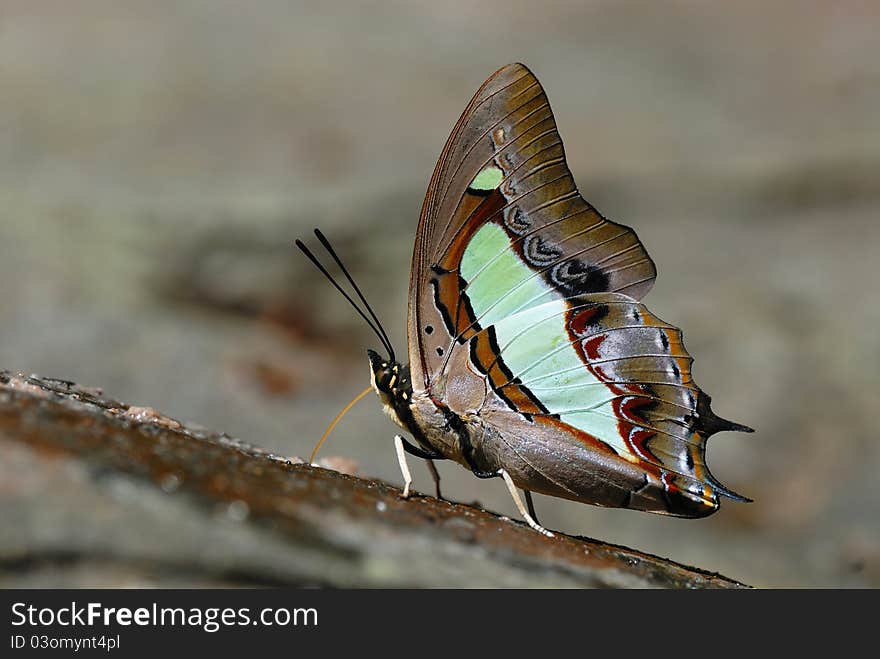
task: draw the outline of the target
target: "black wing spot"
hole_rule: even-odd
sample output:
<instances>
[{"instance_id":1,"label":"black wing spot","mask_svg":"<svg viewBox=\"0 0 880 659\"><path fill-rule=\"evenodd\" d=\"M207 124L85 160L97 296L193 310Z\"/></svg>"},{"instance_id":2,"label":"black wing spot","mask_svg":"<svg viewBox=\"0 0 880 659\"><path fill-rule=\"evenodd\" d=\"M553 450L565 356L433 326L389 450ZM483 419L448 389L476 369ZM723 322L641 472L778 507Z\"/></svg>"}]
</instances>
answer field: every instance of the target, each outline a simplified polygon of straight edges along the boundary
<instances>
[{"instance_id":1,"label":"black wing spot","mask_svg":"<svg viewBox=\"0 0 880 659\"><path fill-rule=\"evenodd\" d=\"M440 296L439 281L436 277L432 277L429 283L433 290L434 303L435 307L439 312L446 327L450 334L454 334L454 326L453 321L450 315L450 311L441 301Z\"/></svg>"},{"instance_id":2,"label":"black wing spot","mask_svg":"<svg viewBox=\"0 0 880 659\"><path fill-rule=\"evenodd\" d=\"M518 206L514 206L505 213L505 226L513 233L520 236L525 235L532 227L532 223L526 214Z\"/></svg>"},{"instance_id":3,"label":"black wing spot","mask_svg":"<svg viewBox=\"0 0 880 659\"><path fill-rule=\"evenodd\" d=\"M599 292L605 292L609 290L609 276L599 268L576 259L571 259L558 264L545 273L549 283L568 296L573 296Z\"/></svg>"},{"instance_id":4,"label":"black wing spot","mask_svg":"<svg viewBox=\"0 0 880 659\"><path fill-rule=\"evenodd\" d=\"M437 355L442 357L444 353L444 351L442 347L437 347L436 350Z\"/></svg>"},{"instance_id":5,"label":"black wing spot","mask_svg":"<svg viewBox=\"0 0 880 659\"><path fill-rule=\"evenodd\" d=\"M425 333L429 335L433 333L434 329L433 326L429 325L428 324L425 328Z\"/></svg>"},{"instance_id":6,"label":"black wing spot","mask_svg":"<svg viewBox=\"0 0 880 659\"><path fill-rule=\"evenodd\" d=\"M659 330L660 341L664 351L668 351L670 346L668 338L663 330Z\"/></svg>"},{"instance_id":7,"label":"black wing spot","mask_svg":"<svg viewBox=\"0 0 880 659\"><path fill-rule=\"evenodd\" d=\"M522 254L527 263L539 267L546 267L557 261L562 255L562 251L555 247L547 241L536 235L533 235L526 238L522 244Z\"/></svg>"}]
</instances>

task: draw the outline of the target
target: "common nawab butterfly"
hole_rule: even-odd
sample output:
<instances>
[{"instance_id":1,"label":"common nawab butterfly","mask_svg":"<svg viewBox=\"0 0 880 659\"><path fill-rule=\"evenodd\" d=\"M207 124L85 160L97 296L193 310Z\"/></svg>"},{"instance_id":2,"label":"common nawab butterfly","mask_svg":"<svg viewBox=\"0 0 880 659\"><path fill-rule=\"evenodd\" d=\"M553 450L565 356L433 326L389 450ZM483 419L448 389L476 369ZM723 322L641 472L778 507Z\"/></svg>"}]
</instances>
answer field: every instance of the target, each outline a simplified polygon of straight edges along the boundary
<instances>
[{"instance_id":1,"label":"common nawab butterfly","mask_svg":"<svg viewBox=\"0 0 880 659\"><path fill-rule=\"evenodd\" d=\"M394 439L408 497L411 480L404 453L428 460L439 493L439 478L431 460L452 459L482 478L502 476L523 516L534 529L550 535L535 519L531 491L601 506L618 507L683 517L702 517L717 511L721 497L750 501L719 484L706 467L706 439L724 430L751 432L750 428L720 418L710 409L710 398L694 382L681 331L657 317L638 301L651 289L657 270L632 228L607 220L580 195L566 163L563 147L546 94L535 76L523 64L511 64L494 73L479 89L452 130L433 173L421 211L411 267L408 316L409 365L398 362L384 329L323 235L316 233L347 277L373 321L358 309L379 337L389 357L368 350L372 386L390 417L413 437L414 444L399 435ZM333 281L311 252L297 241L314 263ZM525 505L516 487L526 491ZM336 287L357 307L335 280Z\"/></svg>"}]
</instances>

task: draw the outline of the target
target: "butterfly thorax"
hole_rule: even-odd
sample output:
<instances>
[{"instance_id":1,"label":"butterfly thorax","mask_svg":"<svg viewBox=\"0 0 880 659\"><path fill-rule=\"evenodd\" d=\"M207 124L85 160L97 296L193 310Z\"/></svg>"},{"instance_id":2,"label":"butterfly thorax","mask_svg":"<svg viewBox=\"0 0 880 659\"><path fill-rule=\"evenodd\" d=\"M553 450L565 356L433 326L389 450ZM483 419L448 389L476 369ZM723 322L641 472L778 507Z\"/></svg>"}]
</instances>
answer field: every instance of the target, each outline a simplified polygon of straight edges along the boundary
<instances>
[{"instance_id":1,"label":"butterfly thorax","mask_svg":"<svg viewBox=\"0 0 880 659\"><path fill-rule=\"evenodd\" d=\"M371 385L382 403L384 412L398 425L406 430L410 430L405 420L407 416L406 410L409 408L412 394L412 386L409 371L409 367L392 360L386 360L372 350L367 350L370 363Z\"/></svg>"},{"instance_id":2,"label":"butterfly thorax","mask_svg":"<svg viewBox=\"0 0 880 659\"><path fill-rule=\"evenodd\" d=\"M371 372L371 384L382 404L383 410L396 424L409 433L424 450L464 463L461 453L462 443L467 443L467 431L462 420L442 403L423 391L414 392L409 367L398 362L384 359L372 350L368 350Z\"/></svg>"}]
</instances>

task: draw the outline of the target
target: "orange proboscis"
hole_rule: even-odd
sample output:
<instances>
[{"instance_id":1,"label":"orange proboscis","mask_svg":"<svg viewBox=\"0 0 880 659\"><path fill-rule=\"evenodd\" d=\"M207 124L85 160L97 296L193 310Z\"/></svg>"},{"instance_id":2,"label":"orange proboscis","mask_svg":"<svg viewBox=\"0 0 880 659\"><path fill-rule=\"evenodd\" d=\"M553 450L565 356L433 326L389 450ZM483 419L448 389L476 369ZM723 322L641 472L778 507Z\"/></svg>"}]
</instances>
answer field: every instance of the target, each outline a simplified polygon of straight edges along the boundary
<instances>
[{"instance_id":1,"label":"orange proboscis","mask_svg":"<svg viewBox=\"0 0 880 659\"><path fill-rule=\"evenodd\" d=\"M313 464L317 453L321 446L338 423L351 408L371 391L372 387L368 386L346 405L336 416L325 431L315 446L310 456L309 463Z\"/></svg>"}]
</instances>

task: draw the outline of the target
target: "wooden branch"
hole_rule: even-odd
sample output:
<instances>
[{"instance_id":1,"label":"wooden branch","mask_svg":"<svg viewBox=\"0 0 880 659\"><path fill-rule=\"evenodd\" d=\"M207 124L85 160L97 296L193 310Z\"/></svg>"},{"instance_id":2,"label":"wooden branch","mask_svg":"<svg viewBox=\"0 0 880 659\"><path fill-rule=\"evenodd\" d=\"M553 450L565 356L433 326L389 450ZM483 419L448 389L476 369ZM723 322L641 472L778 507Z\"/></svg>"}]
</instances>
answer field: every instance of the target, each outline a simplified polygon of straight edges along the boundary
<instances>
[{"instance_id":1,"label":"wooden branch","mask_svg":"<svg viewBox=\"0 0 880 659\"><path fill-rule=\"evenodd\" d=\"M93 469L108 471L197 511L210 524L219 503L240 520L241 534L255 531L282 544L291 561L263 561L255 578L253 561L246 569L256 581L282 585L311 584L364 587L588 587L738 588L744 585L727 578L598 541L561 535L547 539L523 524L471 506L419 496L403 501L397 488L377 480L362 479L268 453L222 434L188 426L151 409L130 406L105 396L101 391L65 381L0 371L0 439L54 455L73 456ZM200 573L214 569L196 556L193 564L176 569ZM90 558L125 562L125 556ZM227 550L222 546L211 548L214 556ZM26 562L26 556L11 557Z\"/></svg>"}]
</instances>

